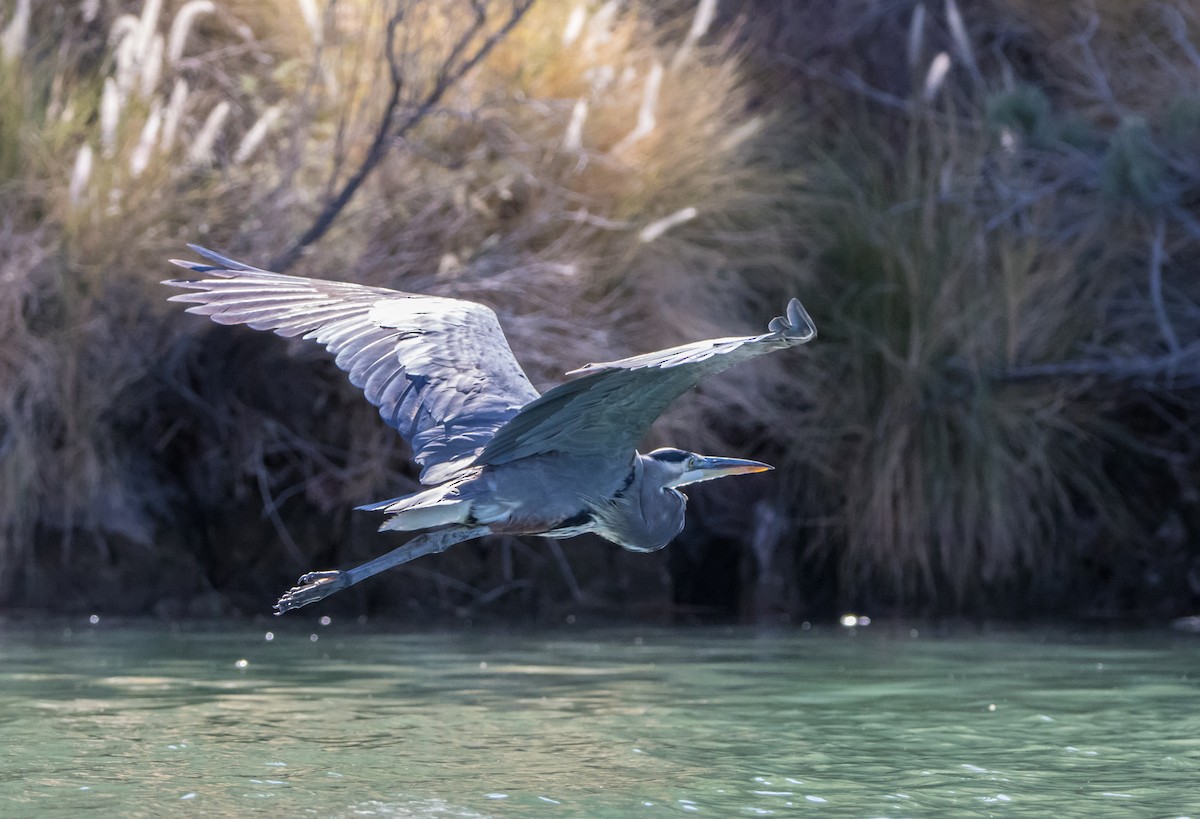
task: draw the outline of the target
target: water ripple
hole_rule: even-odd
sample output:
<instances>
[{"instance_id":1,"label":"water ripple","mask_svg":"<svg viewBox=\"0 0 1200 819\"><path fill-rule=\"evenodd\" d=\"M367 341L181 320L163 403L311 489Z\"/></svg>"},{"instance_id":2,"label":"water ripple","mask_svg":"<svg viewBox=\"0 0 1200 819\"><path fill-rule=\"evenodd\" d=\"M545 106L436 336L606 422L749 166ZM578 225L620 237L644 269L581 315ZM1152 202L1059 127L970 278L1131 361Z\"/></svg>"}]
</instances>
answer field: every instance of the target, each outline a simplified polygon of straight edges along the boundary
<instances>
[{"instance_id":1,"label":"water ripple","mask_svg":"<svg viewBox=\"0 0 1200 819\"><path fill-rule=\"evenodd\" d=\"M187 630L111 623L84 630L0 626L0 816L52 811L154 816L188 803L206 815L233 815L263 808L276 815L484 817L498 815L621 817L637 814L879 816L1016 812L1025 815L1195 815L1200 767L1200 645L1193 635L996 634L912 640L903 629L894 638L878 625L850 640L840 628L771 634L721 629L581 631L495 635L380 633L338 621L322 625L320 642L309 641L310 630L274 625L268 641L259 627Z\"/></svg>"}]
</instances>

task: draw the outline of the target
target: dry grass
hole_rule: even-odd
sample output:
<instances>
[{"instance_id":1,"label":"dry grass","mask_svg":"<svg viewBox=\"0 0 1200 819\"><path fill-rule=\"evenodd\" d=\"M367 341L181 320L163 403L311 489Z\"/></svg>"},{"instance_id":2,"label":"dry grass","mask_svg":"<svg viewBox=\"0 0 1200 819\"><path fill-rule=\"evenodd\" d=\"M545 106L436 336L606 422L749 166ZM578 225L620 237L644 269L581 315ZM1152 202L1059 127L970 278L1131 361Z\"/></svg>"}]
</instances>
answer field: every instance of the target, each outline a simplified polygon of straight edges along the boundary
<instances>
[{"instance_id":1,"label":"dry grass","mask_svg":"<svg viewBox=\"0 0 1200 819\"><path fill-rule=\"evenodd\" d=\"M1093 584L1097 609L1112 604L1113 567L1140 564L1138 582L1161 583L1152 530L1196 518L1187 479L1166 502L1157 475L1176 475L1195 449L1195 425L1178 417L1196 381L1195 289L1186 276L1198 237L1191 96L1200 66L1190 55L1199 34L1183 4L1112 8L999 3L966 18L966 46L946 13L932 13L889 41L864 11L859 33L872 35L871 50L848 44L840 67L804 71L817 87L812 96L843 117L819 132L796 214L822 301L812 307L824 334L791 404L809 408L790 445L812 458L797 464L806 483L813 558L834 563L843 601L929 610L1056 608L1066 587ZM911 85L873 86L886 44L920 55ZM1198 589L1195 555L1181 557L1193 577L1171 584L1176 605ZM1170 26L1123 27L1124 15L1152 13ZM773 417L782 429L788 407Z\"/></svg>"},{"instance_id":2,"label":"dry grass","mask_svg":"<svg viewBox=\"0 0 1200 819\"><path fill-rule=\"evenodd\" d=\"M129 3L85 23L69 17L43 30L55 57L28 59L2 104L20 111L21 132L0 137L38 150L17 177L22 218L6 272L22 284L4 292L8 362L4 411L6 481L2 578L10 593L41 566L114 564L163 537L163 527L201 528L167 548L193 550L212 585L220 585L222 557L202 543L239 517L238 508L264 509L292 573L313 559L284 519L302 498L327 513L378 491L397 492L399 446L330 367L283 355L284 345L213 332L164 305L162 260L195 240L264 261L288 243L357 164L380 113L389 70L381 52L388 6L379 2L342 3L313 30L290 4L225 1L214 5ZM708 331L715 313L696 315L691 300L661 301L682 279L706 276L728 262L727 254L678 239L698 234L684 223L647 242L640 231L685 207L698 207L697 225L753 218L735 185L723 201L705 202L745 164L737 154L743 95L729 56L695 47L685 66L667 66L678 49L635 13L598 17L592 8L576 49L563 41L567 10L545 3L479 71L467 78L388 160L322 245L302 263L305 271L489 299L511 315L514 342L539 381L557 380L564 369L589 359ZM409 99L419 99L467 10L429 4L409 11L397 49ZM295 386L289 401L258 386L264 369ZM178 59L160 58L155 42L167 51L184 16L192 21ZM590 107L569 139L572 108L581 99ZM271 110L274 116L251 151L244 146ZM51 88L51 111L27 108ZM645 90L654 73L662 73L657 99ZM220 373L213 368L212 346L225 351ZM603 328L624 323L627 335L611 338ZM693 151L697 138L713 146L706 154ZM234 552L226 562L262 560ZM91 44L111 31L106 50Z\"/></svg>"},{"instance_id":3,"label":"dry grass","mask_svg":"<svg viewBox=\"0 0 1200 819\"><path fill-rule=\"evenodd\" d=\"M1162 520L1200 521L1182 478L1195 463L1191 420L1197 295L1190 274L1198 236L1200 21L1186 3L977 3L929 5L916 26L911 4L859 2L829 8L771 7L771 14L736 16L684 47L694 6L544 2L391 151L297 272L482 299L496 306L535 383L555 383L570 366L715 334L757 330L792 294L805 298L823 334L806 353L731 371L676 408L655 430L654 441L765 457L782 466L769 498L735 487L696 504L709 534L680 547L698 560L736 540L747 547L747 585L775 572L794 591L814 569L824 573L836 604L998 610L1124 566L1118 543L1137 541L1151 565ZM164 260L193 240L264 264L289 246L364 158L389 91L385 0L275 0L131 1L102 5L94 20L39 4L21 57L0 63L0 280L0 600L46 603L65 565L119 579L157 550L187 593L267 598L297 570L377 552L369 522L345 509L405 484L402 447L318 351L187 320L163 300ZM570 598L573 583L611 602L641 582L664 604L671 593L607 553L568 552L577 581L549 547L506 542L492 551L465 548L405 577L408 592L468 612L498 589L526 607ZM406 112L427 92L469 14L469 4L410 4L395 50ZM764 19L771 25L771 50L748 43ZM1171 557L1183 578L1192 560L1180 546Z\"/></svg>"},{"instance_id":4,"label":"dry grass","mask_svg":"<svg viewBox=\"0 0 1200 819\"><path fill-rule=\"evenodd\" d=\"M1080 307L1108 303L1116 285L1105 275L1082 276L1079 261L1096 248L1093 236L1048 255L1034 238L985 228L992 211L976 204L987 192L971 186L987 154L986 145L959 143L954 157L929 134L908 166L927 170L898 180L887 173L897 160L881 143L854 147L855 137L847 133L837 167L857 169L849 175L831 168L831 178L815 182L806 227L823 247L817 266L827 329L806 376L815 380L806 425L824 432L823 444L816 452L821 504L837 523L820 531L815 548L834 551L846 593L884 605L926 603L954 609L982 590L1011 596L1033 577L1070 559L1070 530L1082 517L1097 516L1115 533L1124 513L1120 490L1105 474L1101 432L1110 406L1087 381L1010 382L1004 375L1017 364L1062 360L1105 337L1103 318ZM949 176L964 186L941 188L946 163L965 163ZM803 447L810 436L801 431L794 444Z\"/></svg>"}]
</instances>

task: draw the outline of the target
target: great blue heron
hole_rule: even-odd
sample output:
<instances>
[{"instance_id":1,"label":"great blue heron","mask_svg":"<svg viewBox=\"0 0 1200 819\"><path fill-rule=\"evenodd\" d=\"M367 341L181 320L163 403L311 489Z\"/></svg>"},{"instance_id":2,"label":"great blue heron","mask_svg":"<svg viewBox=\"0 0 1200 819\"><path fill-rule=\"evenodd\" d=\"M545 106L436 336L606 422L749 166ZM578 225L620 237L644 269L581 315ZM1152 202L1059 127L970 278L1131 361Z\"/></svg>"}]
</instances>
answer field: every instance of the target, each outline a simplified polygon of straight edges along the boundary
<instances>
[{"instance_id":1,"label":"great blue heron","mask_svg":"<svg viewBox=\"0 0 1200 819\"><path fill-rule=\"evenodd\" d=\"M278 614L312 603L389 568L489 533L530 534L562 539L591 531L631 551L648 552L663 548L682 530L687 499L680 487L714 478L765 471L773 467L756 461L702 455L669 447L639 455L636 445L668 404L706 377L749 357L805 343L816 337L815 325L799 301L792 298L783 317L771 319L766 335L712 339L614 361L590 364L572 372L581 376L539 395L515 360L492 309L469 301L404 293L383 288L272 273L233 260L201 247L188 245L213 264L171 260L202 277L164 282L194 291L170 299L194 304L187 309L223 324L241 324L287 337L303 336L324 345L385 420L409 442L426 490L357 508L389 515L379 529L408 531L438 527L380 557L348 570L306 573L274 606Z\"/></svg>"}]
</instances>

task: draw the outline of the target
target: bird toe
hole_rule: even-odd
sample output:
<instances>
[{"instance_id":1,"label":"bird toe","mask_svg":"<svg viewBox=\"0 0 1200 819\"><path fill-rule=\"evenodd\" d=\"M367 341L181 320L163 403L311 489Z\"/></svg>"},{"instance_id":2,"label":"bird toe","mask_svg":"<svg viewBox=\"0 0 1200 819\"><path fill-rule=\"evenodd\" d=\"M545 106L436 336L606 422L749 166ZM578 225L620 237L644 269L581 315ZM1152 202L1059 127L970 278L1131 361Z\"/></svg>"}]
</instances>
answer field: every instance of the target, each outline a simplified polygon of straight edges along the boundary
<instances>
[{"instance_id":1,"label":"bird toe","mask_svg":"<svg viewBox=\"0 0 1200 819\"><path fill-rule=\"evenodd\" d=\"M276 615L281 615L286 612L318 601L350 584L344 573L337 571L309 572L300 577L295 586L281 596L274 606Z\"/></svg>"}]
</instances>

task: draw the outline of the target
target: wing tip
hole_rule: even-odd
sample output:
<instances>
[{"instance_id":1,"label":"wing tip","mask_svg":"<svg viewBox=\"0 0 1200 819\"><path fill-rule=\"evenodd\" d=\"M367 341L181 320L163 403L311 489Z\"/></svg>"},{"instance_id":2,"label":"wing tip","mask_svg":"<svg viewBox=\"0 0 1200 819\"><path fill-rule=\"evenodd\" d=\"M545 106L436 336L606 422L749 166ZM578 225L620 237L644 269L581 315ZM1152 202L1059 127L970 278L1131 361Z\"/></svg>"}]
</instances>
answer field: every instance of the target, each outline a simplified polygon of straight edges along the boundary
<instances>
[{"instance_id":1,"label":"wing tip","mask_svg":"<svg viewBox=\"0 0 1200 819\"><path fill-rule=\"evenodd\" d=\"M173 258L168 259L169 263L193 272L229 278L243 272L265 273L269 271L238 261L212 250L196 244L188 243L187 247L214 264L197 261ZM163 284L171 284L179 280L166 280Z\"/></svg>"},{"instance_id":2,"label":"wing tip","mask_svg":"<svg viewBox=\"0 0 1200 819\"><path fill-rule=\"evenodd\" d=\"M167 259L170 264L183 268L189 272L205 276L226 279L235 278L242 273L269 273L267 271L233 259L210 249L194 243L188 243L187 247L212 263L174 258ZM168 286L195 289L205 289L202 279L164 279L161 284ZM180 297L174 297L169 300L184 300Z\"/></svg>"},{"instance_id":3,"label":"wing tip","mask_svg":"<svg viewBox=\"0 0 1200 819\"><path fill-rule=\"evenodd\" d=\"M224 279L236 277L237 272L211 266L196 262L176 259L168 259L170 263L196 274ZM205 289L203 285L204 279L198 278L179 278L163 280L159 283L168 286L195 289Z\"/></svg>"},{"instance_id":4,"label":"wing tip","mask_svg":"<svg viewBox=\"0 0 1200 819\"><path fill-rule=\"evenodd\" d=\"M768 326L768 330L797 343L805 343L815 338L818 334L816 326L811 317L798 298L792 298L787 305L785 315L773 318Z\"/></svg>"},{"instance_id":5,"label":"wing tip","mask_svg":"<svg viewBox=\"0 0 1200 819\"><path fill-rule=\"evenodd\" d=\"M792 298L787 305L784 315L773 318L768 325L768 331L797 344L807 343L817 337L818 332L814 321L798 298ZM567 371L566 375L571 376L585 375L609 369L640 369L644 366L628 366L625 360L608 362L595 362ZM677 364L664 363L659 365L665 369Z\"/></svg>"},{"instance_id":6,"label":"wing tip","mask_svg":"<svg viewBox=\"0 0 1200 819\"><path fill-rule=\"evenodd\" d=\"M270 272L261 268L244 263L200 245L188 242L187 247L194 252L215 263L223 269L232 271L251 272Z\"/></svg>"}]
</instances>

